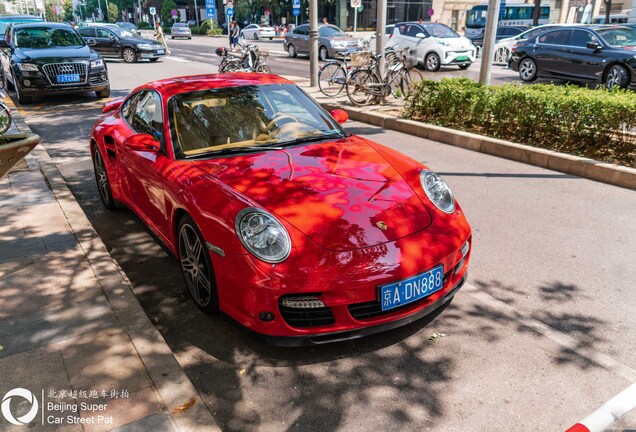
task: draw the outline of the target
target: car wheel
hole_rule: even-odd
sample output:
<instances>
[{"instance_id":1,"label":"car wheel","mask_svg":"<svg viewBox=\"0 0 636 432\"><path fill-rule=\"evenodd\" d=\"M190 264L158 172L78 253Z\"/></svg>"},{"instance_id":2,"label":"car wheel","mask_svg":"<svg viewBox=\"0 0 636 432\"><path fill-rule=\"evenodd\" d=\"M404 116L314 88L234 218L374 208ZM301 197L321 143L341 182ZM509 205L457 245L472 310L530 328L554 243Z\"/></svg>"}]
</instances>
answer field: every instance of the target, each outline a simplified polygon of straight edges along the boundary
<instances>
[{"instance_id":1,"label":"car wheel","mask_svg":"<svg viewBox=\"0 0 636 432\"><path fill-rule=\"evenodd\" d=\"M218 296L214 273L210 256L204 239L199 229L190 216L186 215L179 221L178 234L178 244L179 258L186 285L194 301L201 310L207 313L217 313L219 309L218 306Z\"/></svg>"},{"instance_id":2,"label":"car wheel","mask_svg":"<svg viewBox=\"0 0 636 432\"><path fill-rule=\"evenodd\" d=\"M115 210L116 208L115 202L112 196L110 184L105 164L97 144L92 145L92 157L96 182L97 182L98 191L104 207L110 210Z\"/></svg>"},{"instance_id":3,"label":"car wheel","mask_svg":"<svg viewBox=\"0 0 636 432\"><path fill-rule=\"evenodd\" d=\"M11 91L15 90L14 84L8 79L8 74L4 73L2 77L3 81L4 89Z\"/></svg>"},{"instance_id":4,"label":"car wheel","mask_svg":"<svg viewBox=\"0 0 636 432\"><path fill-rule=\"evenodd\" d=\"M519 75L521 80L525 82L531 82L537 79L537 67L536 63L533 59L529 58L524 58L521 62L519 66Z\"/></svg>"},{"instance_id":5,"label":"car wheel","mask_svg":"<svg viewBox=\"0 0 636 432\"><path fill-rule=\"evenodd\" d=\"M319 56L320 60L325 61L326 61L329 59L329 55L328 50L325 46L321 46L319 49Z\"/></svg>"},{"instance_id":6,"label":"car wheel","mask_svg":"<svg viewBox=\"0 0 636 432\"><path fill-rule=\"evenodd\" d=\"M159 58L152 58L148 60L150 60L150 62L155 62L159 60Z\"/></svg>"},{"instance_id":7,"label":"car wheel","mask_svg":"<svg viewBox=\"0 0 636 432\"><path fill-rule=\"evenodd\" d=\"M173 36L171 36L171 39L173 40L176 38Z\"/></svg>"},{"instance_id":8,"label":"car wheel","mask_svg":"<svg viewBox=\"0 0 636 432\"><path fill-rule=\"evenodd\" d=\"M253 33L253 40L258 40L259 38L258 34L257 33Z\"/></svg>"},{"instance_id":9,"label":"car wheel","mask_svg":"<svg viewBox=\"0 0 636 432\"><path fill-rule=\"evenodd\" d=\"M429 71L434 72L440 69L441 64L440 57L435 53L430 53L426 56L425 61L425 68Z\"/></svg>"},{"instance_id":10,"label":"car wheel","mask_svg":"<svg viewBox=\"0 0 636 432\"><path fill-rule=\"evenodd\" d=\"M465 70L469 68L471 66L470 62L469 64L465 64L459 65L459 69L461 70Z\"/></svg>"},{"instance_id":11,"label":"car wheel","mask_svg":"<svg viewBox=\"0 0 636 432\"><path fill-rule=\"evenodd\" d=\"M630 79L628 71L622 66L618 65L611 66L606 74L605 83L608 89L619 88L625 88L629 85Z\"/></svg>"},{"instance_id":12,"label":"car wheel","mask_svg":"<svg viewBox=\"0 0 636 432\"><path fill-rule=\"evenodd\" d=\"M272 38L271 36L269 39L270 41L274 39Z\"/></svg>"},{"instance_id":13,"label":"car wheel","mask_svg":"<svg viewBox=\"0 0 636 432\"><path fill-rule=\"evenodd\" d=\"M133 63L137 61L137 56L134 50L130 48L124 48L122 52L122 57L126 63Z\"/></svg>"},{"instance_id":14,"label":"car wheel","mask_svg":"<svg viewBox=\"0 0 636 432\"><path fill-rule=\"evenodd\" d=\"M289 44L287 49L289 57L295 58L296 56L297 58L297 53L293 44Z\"/></svg>"},{"instance_id":15,"label":"car wheel","mask_svg":"<svg viewBox=\"0 0 636 432\"><path fill-rule=\"evenodd\" d=\"M14 87L16 95L16 97L18 101L21 105L24 105L32 103L33 99L31 96L27 96L23 94L23 93L20 89L19 84L17 84L17 79L16 81L14 77L14 83L15 83Z\"/></svg>"},{"instance_id":16,"label":"car wheel","mask_svg":"<svg viewBox=\"0 0 636 432\"><path fill-rule=\"evenodd\" d=\"M101 99L104 98L108 98L110 95L110 87L107 87L106 89L98 91L95 92L96 96Z\"/></svg>"}]
</instances>

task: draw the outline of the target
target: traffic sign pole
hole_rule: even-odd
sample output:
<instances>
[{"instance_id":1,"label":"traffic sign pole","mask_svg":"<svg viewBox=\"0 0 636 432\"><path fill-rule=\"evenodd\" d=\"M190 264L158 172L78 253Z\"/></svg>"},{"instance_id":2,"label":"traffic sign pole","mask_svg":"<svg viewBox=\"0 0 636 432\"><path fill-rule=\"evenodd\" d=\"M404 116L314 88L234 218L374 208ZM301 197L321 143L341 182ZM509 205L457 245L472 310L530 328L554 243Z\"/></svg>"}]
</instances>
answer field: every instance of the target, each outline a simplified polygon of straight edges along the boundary
<instances>
[{"instance_id":1,"label":"traffic sign pole","mask_svg":"<svg viewBox=\"0 0 636 432\"><path fill-rule=\"evenodd\" d=\"M357 21L358 9L356 6L354 9L354 25L353 32L355 36L357 29Z\"/></svg>"}]
</instances>

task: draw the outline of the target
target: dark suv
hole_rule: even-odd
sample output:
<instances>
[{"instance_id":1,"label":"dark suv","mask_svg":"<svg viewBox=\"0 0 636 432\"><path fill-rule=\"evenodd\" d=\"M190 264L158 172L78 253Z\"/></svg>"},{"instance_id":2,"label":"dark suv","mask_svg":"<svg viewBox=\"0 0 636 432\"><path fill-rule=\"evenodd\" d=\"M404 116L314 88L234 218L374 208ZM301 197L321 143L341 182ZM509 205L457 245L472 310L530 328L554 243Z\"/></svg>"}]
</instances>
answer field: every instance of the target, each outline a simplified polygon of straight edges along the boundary
<instances>
[{"instance_id":1,"label":"dark suv","mask_svg":"<svg viewBox=\"0 0 636 432\"><path fill-rule=\"evenodd\" d=\"M155 61L166 55L165 50L163 45L154 40L139 37L124 29L113 27L91 25L78 29L79 34L84 38L90 38L96 40L96 45L93 46L94 50L106 57L122 58L126 63L133 63L141 59L147 59L151 61Z\"/></svg>"},{"instance_id":2,"label":"dark suv","mask_svg":"<svg viewBox=\"0 0 636 432\"><path fill-rule=\"evenodd\" d=\"M110 88L107 69L102 57L92 50L84 40L68 24L46 23L12 25L7 28L5 38L0 40L0 55L5 86L15 90L18 101L22 104L31 102L33 96L45 94L87 91L94 91L99 98L110 97Z\"/></svg>"}]
</instances>

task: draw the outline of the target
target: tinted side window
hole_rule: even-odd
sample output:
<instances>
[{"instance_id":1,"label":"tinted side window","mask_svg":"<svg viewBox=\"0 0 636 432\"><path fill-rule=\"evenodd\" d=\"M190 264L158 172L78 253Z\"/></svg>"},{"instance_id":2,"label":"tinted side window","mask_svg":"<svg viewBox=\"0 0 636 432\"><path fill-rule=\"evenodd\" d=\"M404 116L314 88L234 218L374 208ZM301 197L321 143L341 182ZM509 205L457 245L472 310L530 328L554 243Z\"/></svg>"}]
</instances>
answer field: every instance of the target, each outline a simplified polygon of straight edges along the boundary
<instances>
[{"instance_id":1,"label":"tinted side window","mask_svg":"<svg viewBox=\"0 0 636 432\"><path fill-rule=\"evenodd\" d=\"M145 91L140 93L136 106L134 116L131 123L133 130L138 133L149 134L153 136L156 140L160 141L163 134L163 122L160 96L155 91Z\"/></svg>"},{"instance_id":2,"label":"tinted side window","mask_svg":"<svg viewBox=\"0 0 636 432\"><path fill-rule=\"evenodd\" d=\"M569 36L572 31L568 29L566 30L559 30L548 32L538 38L539 43L545 44L558 45L568 45Z\"/></svg>"},{"instance_id":3,"label":"tinted side window","mask_svg":"<svg viewBox=\"0 0 636 432\"><path fill-rule=\"evenodd\" d=\"M108 39L111 35L111 32L107 31L109 30L101 29L96 29L96 33L98 38L104 38Z\"/></svg>"},{"instance_id":4,"label":"tinted side window","mask_svg":"<svg viewBox=\"0 0 636 432\"><path fill-rule=\"evenodd\" d=\"M573 30L570 39L569 45L580 47L586 47L587 43L590 42L599 43L598 39L591 33L587 31L581 30Z\"/></svg>"},{"instance_id":5,"label":"tinted side window","mask_svg":"<svg viewBox=\"0 0 636 432\"><path fill-rule=\"evenodd\" d=\"M78 29L79 34L83 37L95 37L95 33L94 29L93 29L85 27L83 28Z\"/></svg>"},{"instance_id":6,"label":"tinted side window","mask_svg":"<svg viewBox=\"0 0 636 432\"><path fill-rule=\"evenodd\" d=\"M133 120L133 115L135 111L137 99L138 99L139 93L137 93L129 98L122 106L121 111L122 117L124 117L126 121L131 125Z\"/></svg>"},{"instance_id":7,"label":"tinted side window","mask_svg":"<svg viewBox=\"0 0 636 432\"><path fill-rule=\"evenodd\" d=\"M407 25L405 29L404 34L405 36L414 37L419 33L424 33L425 35L427 34L420 26L414 25Z\"/></svg>"},{"instance_id":8,"label":"tinted side window","mask_svg":"<svg viewBox=\"0 0 636 432\"><path fill-rule=\"evenodd\" d=\"M308 26L301 26L294 30L294 32L295 34L300 35L308 35Z\"/></svg>"}]
</instances>

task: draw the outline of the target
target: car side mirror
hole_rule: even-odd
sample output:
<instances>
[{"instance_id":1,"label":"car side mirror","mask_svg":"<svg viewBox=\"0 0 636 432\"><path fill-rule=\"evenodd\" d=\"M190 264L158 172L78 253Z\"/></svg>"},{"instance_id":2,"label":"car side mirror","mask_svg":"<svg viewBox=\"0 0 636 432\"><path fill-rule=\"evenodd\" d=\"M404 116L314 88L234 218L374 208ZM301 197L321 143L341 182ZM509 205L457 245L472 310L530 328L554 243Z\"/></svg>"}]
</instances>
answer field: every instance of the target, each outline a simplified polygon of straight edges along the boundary
<instances>
[{"instance_id":1,"label":"car side mirror","mask_svg":"<svg viewBox=\"0 0 636 432\"><path fill-rule=\"evenodd\" d=\"M342 124L348 121L348 115L346 111L339 109L335 109L330 112L331 116L340 124Z\"/></svg>"},{"instance_id":2,"label":"car side mirror","mask_svg":"<svg viewBox=\"0 0 636 432\"><path fill-rule=\"evenodd\" d=\"M91 38L85 38L85 41L88 46L93 46L97 45L97 41L95 39Z\"/></svg>"},{"instance_id":3,"label":"car side mirror","mask_svg":"<svg viewBox=\"0 0 636 432\"><path fill-rule=\"evenodd\" d=\"M588 49L592 49L596 51L601 49L602 48L601 45L595 42L587 42L586 46Z\"/></svg>"},{"instance_id":4,"label":"car side mirror","mask_svg":"<svg viewBox=\"0 0 636 432\"><path fill-rule=\"evenodd\" d=\"M154 153L158 153L160 149L160 145L151 134L137 134L132 136L131 136L124 141L123 145L127 148L134 151L142 151Z\"/></svg>"},{"instance_id":5,"label":"car side mirror","mask_svg":"<svg viewBox=\"0 0 636 432\"><path fill-rule=\"evenodd\" d=\"M414 36L417 38L423 39L427 37L426 36L425 34L420 32L421 33L418 33Z\"/></svg>"}]
</instances>

